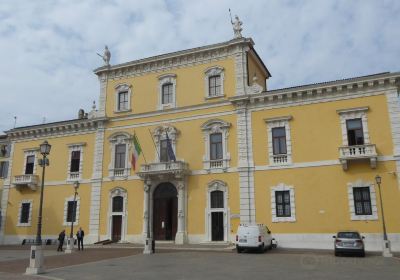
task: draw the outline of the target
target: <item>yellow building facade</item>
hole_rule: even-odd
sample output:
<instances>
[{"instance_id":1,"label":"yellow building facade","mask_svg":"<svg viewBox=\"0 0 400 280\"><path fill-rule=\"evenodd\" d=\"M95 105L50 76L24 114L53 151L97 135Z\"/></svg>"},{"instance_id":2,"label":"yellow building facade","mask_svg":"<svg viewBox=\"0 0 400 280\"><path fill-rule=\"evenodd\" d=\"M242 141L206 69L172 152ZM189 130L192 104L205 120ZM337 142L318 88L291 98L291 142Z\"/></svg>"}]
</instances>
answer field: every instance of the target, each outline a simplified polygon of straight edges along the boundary
<instances>
[{"instance_id":1,"label":"yellow building facade","mask_svg":"<svg viewBox=\"0 0 400 280\"><path fill-rule=\"evenodd\" d=\"M157 239L177 243L216 244L234 242L239 223L260 223L268 225L280 246L299 248L332 248L332 235L339 230L357 230L366 236L366 250L380 250L382 245L382 218L379 190L374 178L378 173L382 178L382 194L387 231L393 250L400 251L400 187L398 173L400 169L400 126L399 73L385 73L362 77L268 91L267 81L272 76L255 51L253 39L238 37L230 41L114 65L107 64L95 70L100 86L99 102L87 113L80 111L78 119L11 129L6 132L9 152L7 173L2 180L1 226L0 237L3 244L19 243L24 239L33 239L36 233L42 168L36 163L41 157L38 147L46 139L52 146L45 178L43 214L43 238L55 238L63 228L69 233L70 222L86 231L85 243L93 243L108 239L120 242L143 243L148 234ZM139 141L142 152L134 168L132 161L135 135ZM80 183L76 203L73 199L75 181Z\"/></svg>"}]
</instances>

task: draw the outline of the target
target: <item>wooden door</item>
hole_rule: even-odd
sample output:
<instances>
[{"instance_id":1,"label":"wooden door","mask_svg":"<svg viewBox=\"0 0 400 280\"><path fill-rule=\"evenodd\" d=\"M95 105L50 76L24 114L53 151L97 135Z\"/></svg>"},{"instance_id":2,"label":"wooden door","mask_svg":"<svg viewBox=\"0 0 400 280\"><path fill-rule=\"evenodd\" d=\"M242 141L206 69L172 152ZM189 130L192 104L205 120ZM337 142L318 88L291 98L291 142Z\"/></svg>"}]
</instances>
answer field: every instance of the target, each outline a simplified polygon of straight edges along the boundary
<instances>
[{"instance_id":1,"label":"wooden door","mask_svg":"<svg viewBox=\"0 0 400 280\"><path fill-rule=\"evenodd\" d=\"M177 195L176 188L172 184L168 183L163 183L158 186L154 192L153 197L153 237L157 240L174 240L176 235L177 227Z\"/></svg>"},{"instance_id":2,"label":"wooden door","mask_svg":"<svg viewBox=\"0 0 400 280\"><path fill-rule=\"evenodd\" d=\"M212 237L212 241L224 241L224 227L223 212L213 212L211 213Z\"/></svg>"},{"instance_id":3,"label":"wooden door","mask_svg":"<svg viewBox=\"0 0 400 280\"><path fill-rule=\"evenodd\" d=\"M113 216L112 217L112 241L116 242L120 240L121 240L122 226L122 216L120 215L115 215Z\"/></svg>"}]
</instances>

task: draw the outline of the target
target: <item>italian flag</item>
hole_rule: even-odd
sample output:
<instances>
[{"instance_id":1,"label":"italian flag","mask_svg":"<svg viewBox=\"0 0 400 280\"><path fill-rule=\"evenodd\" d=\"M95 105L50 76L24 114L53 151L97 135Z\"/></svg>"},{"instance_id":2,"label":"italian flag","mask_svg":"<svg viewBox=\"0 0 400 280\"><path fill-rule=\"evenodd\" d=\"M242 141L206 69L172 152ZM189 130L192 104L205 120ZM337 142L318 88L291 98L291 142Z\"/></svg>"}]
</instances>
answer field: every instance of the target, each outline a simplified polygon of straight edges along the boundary
<instances>
[{"instance_id":1,"label":"italian flag","mask_svg":"<svg viewBox=\"0 0 400 280\"><path fill-rule=\"evenodd\" d=\"M136 162L137 162L139 157L142 152L142 150L138 139L135 133L134 132L133 141L133 148L132 159L131 163L134 171L136 167Z\"/></svg>"}]
</instances>

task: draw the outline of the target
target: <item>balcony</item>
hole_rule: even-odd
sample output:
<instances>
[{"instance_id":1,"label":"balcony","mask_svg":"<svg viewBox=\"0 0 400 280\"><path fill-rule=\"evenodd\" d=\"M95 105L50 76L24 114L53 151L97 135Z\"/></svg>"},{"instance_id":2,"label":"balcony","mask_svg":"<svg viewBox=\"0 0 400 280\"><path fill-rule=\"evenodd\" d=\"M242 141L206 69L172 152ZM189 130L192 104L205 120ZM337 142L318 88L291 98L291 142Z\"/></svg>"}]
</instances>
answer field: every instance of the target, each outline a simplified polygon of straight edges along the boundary
<instances>
[{"instance_id":1,"label":"balcony","mask_svg":"<svg viewBox=\"0 0 400 280\"><path fill-rule=\"evenodd\" d=\"M222 169L223 171L227 171L229 164L230 158L226 158L226 159L205 160L203 161L204 169L205 169L209 172L214 169Z\"/></svg>"},{"instance_id":2,"label":"balcony","mask_svg":"<svg viewBox=\"0 0 400 280\"><path fill-rule=\"evenodd\" d=\"M24 187L28 187L32 190L36 190L36 189L38 185L38 176L29 174L30 175L20 175L14 176L14 178L12 184L19 190Z\"/></svg>"},{"instance_id":3,"label":"balcony","mask_svg":"<svg viewBox=\"0 0 400 280\"><path fill-rule=\"evenodd\" d=\"M376 145L374 144L363 144L365 145L349 146L345 146L339 147L339 155L340 153L339 159L342 165L344 171L348 169L348 161L351 160L363 160L365 159L370 161L370 165L372 169L376 169L377 160Z\"/></svg>"},{"instance_id":4,"label":"balcony","mask_svg":"<svg viewBox=\"0 0 400 280\"><path fill-rule=\"evenodd\" d=\"M141 168L137 175L142 178L148 178L153 176L161 178L168 177L180 178L189 173L188 164L182 161L177 161L175 162L164 162L145 164L141 165Z\"/></svg>"},{"instance_id":5,"label":"balcony","mask_svg":"<svg viewBox=\"0 0 400 280\"><path fill-rule=\"evenodd\" d=\"M273 165L280 165L287 164L288 162L288 155L286 154L276 154L278 155L273 155L272 157L273 161Z\"/></svg>"}]
</instances>

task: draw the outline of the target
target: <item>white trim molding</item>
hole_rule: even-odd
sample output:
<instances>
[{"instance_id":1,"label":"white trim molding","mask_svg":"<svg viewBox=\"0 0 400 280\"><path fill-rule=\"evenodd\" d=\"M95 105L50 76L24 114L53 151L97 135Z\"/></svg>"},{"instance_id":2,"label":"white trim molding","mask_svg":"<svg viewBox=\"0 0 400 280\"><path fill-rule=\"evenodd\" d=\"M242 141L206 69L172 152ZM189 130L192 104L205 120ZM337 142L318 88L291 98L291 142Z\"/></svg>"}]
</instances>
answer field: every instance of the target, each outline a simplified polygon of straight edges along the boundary
<instances>
[{"instance_id":1,"label":"white trim molding","mask_svg":"<svg viewBox=\"0 0 400 280\"><path fill-rule=\"evenodd\" d=\"M353 221L378 220L378 212L376 200L376 196L375 187L373 183L371 182L366 182L360 179L355 182L351 182L347 184L348 199L349 205L350 219ZM356 215L355 211L354 194L353 189L360 187L369 187L372 214L370 215Z\"/></svg>"},{"instance_id":2,"label":"white trim molding","mask_svg":"<svg viewBox=\"0 0 400 280\"><path fill-rule=\"evenodd\" d=\"M272 166L276 166L287 165L292 164L292 153L291 136L291 132L289 122L292 118L292 116L283 116L281 117L277 117L265 119L264 120L267 124L268 141L269 165ZM273 150L273 141L272 132L273 128L277 128L280 127L285 127L286 150L286 154L274 155Z\"/></svg>"},{"instance_id":3,"label":"white trim molding","mask_svg":"<svg viewBox=\"0 0 400 280\"><path fill-rule=\"evenodd\" d=\"M208 67L204 72L205 76L204 75L205 85L205 98L208 99L216 98L225 96L224 91L224 68L219 66ZM217 95L210 95L209 88L209 78L215 76L219 76L220 78L220 93Z\"/></svg>"},{"instance_id":4,"label":"white trim molding","mask_svg":"<svg viewBox=\"0 0 400 280\"><path fill-rule=\"evenodd\" d=\"M176 74L166 74L158 77L159 83L158 102L158 109L161 110L167 109L174 108L177 106L176 101ZM172 84L172 102L165 104L162 103L162 97L163 91L162 93L163 85L165 85L166 84Z\"/></svg>"},{"instance_id":5,"label":"white trim molding","mask_svg":"<svg viewBox=\"0 0 400 280\"><path fill-rule=\"evenodd\" d=\"M231 157L228 151L228 145L229 129L231 126L231 124L227 122L220 119L211 119L204 123L201 127L203 133L205 148L205 153L203 156L203 168L208 171L212 169L221 169L226 172L230 165L229 165ZM210 151L210 136L215 133L222 133L222 159L211 160Z\"/></svg>"},{"instance_id":6,"label":"white trim molding","mask_svg":"<svg viewBox=\"0 0 400 280\"><path fill-rule=\"evenodd\" d=\"M128 112L132 111L131 107L132 89L131 91L132 85L124 84L117 84L119 85L115 86L115 100L114 113L121 113ZM119 94L125 92L127 92L127 108L119 108Z\"/></svg>"},{"instance_id":7,"label":"white trim molding","mask_svg":"<svg viewBox=\"0 0 400 280\"><path fill-rule=\"evenodd\" d=\"M206 199L207 204L205 211L205 232L206 230L205 237L205 242L212 242L212 212L222 212L224 221L223 220L224 230L224 237L223 241L227 243L230 239L230 209L228 204L229 200L228 186L225 182L218 180L214 180L207 184ZM211 193L214 191L223 191L223 198L224 208L211 208Z\"/></svg>"},{"instance_id":8,"label":"white trim molding","mask_svg":"<svg viewBox=\"0 0 400 280\"><path fill-rule=\"evenodd\" d=\"M70 196L70 197L65 198L64 207L64 212L63 225L66 226L71 226L72 222L67 222L68 212L68 203L74 201L74 196ZM74 225L79 225L80 204L80 197L78 196L76 196L76 209Z\"/></svg>"},{"instance_id":9,"label":"white trim molding","mask_svg":"<svg viewBox=\"0 0 400 280\"><path fill-rule=\"evenodd\" d=\"M168 134L168 138L170 139L172 148L176 157L177 161L179 161L177 155L176 145L178 136L180 132L173 126L163 125L155 128L153 132L153 137L157 150L156 152L155 150L155 158L154 162L160 162L160 158L159 157L161 141L167 139L166 135Z\"/></svg>"},{"instance_id":10,"label":"white trim molding","mask_svg":"<svg viewBox=\"0 0 400 280\"><path fill-rule=\"evenodd\" d=\"M357 107L359 108L354 108L338 110L337 111L340 117L340 121L342 130L342 145L344 146L348 146L347 126L346 123L347 120L356 119L361 119L362 121L363 132L364 140L364 144L370 144L369 131L368 132L367 112L369 109L369 107Z\"/></svg>"},{"instance_id":11,"label":"white trim molding","mask_svg":"<svg viewBox=\"0 0 400 280\"><path fill-rule=\"evenodd\" d=\"M289 186L282 183L281 183L276 186L271 187L271 194L270 192L271 198L271 208L272 222L296 222L295 199L295 195L294 188L293 186ZM278 191L289 191L290 195L290 201L291 213L290 211L291 216L289 217L278 217L276 214L276 197L275 192L277 192Z\"/></svg>"},{"instance_id":12,"label":"white trim molding","mask_svg":"<svg viewBox=\"0 0 400 280\"><path fill-rule=\"evenodd\" d=\"M20 227L27 227L31 226L32 216L33 200L31 199L26 199L21 201L20 200L18 214L18 219L17 226ZM28 217L28 222L26 223L21 223L20 220L22 213L22 204L26 204L24 203L29 203L30 205Z\"/></svg>"},{"instance_id":13,"label":"white trim molding","mask_svg":"<svg viewBox=\"0 0 400 280\"><path fill-rule=\"evenodd\" d=\"M78 143L68 144L68 149L69 157L68 161L67 178L67 182L69 182L78 181L82 179L83 165L83 147L87 145L83 141L82 143ZM77 172L72 172L70 171L71 167L72 151L73 153L75 151L79 151L80 153L79 171Z\"/></svg>"},{"instance_id":14,"label":"white trim molding","mask_svg":"<svg viewBox=\"0 0 400 280\"><path fill-rule=\"evenodd\" d=\"M120 242L122 242L126 241L127 227L127 215L128 217L127 204L128 200L127 196L127 192L124 188L118 187L114 187L109 193L108 217L108 222L107 233L108 239L112 240L112 230L113 216L122 216L121 227L121 238ZM113 198L119 196L123 197L123 211L121 212L113 212Z\"/></svg>"},{"instance_id":15,"label":"white trim molding","mask_svg":"<svg viewBox=\"0 0 400 280\"><path fill-rule=\"evenodd\" d=\"M108 167L109 173L109 178L113 181L116 177L120 177L124 179L127 179L130 173L131 165L129 158L129 152L131 149L133 137L131 134L124 132L117 132L110 135L108 139L110 143L111 156L111 160ZM125 154L125 167L121 169L115 169L115 154L116 150L115 147L120 144L125 144L126 149Z\"/></svg>"}]
</instances>

